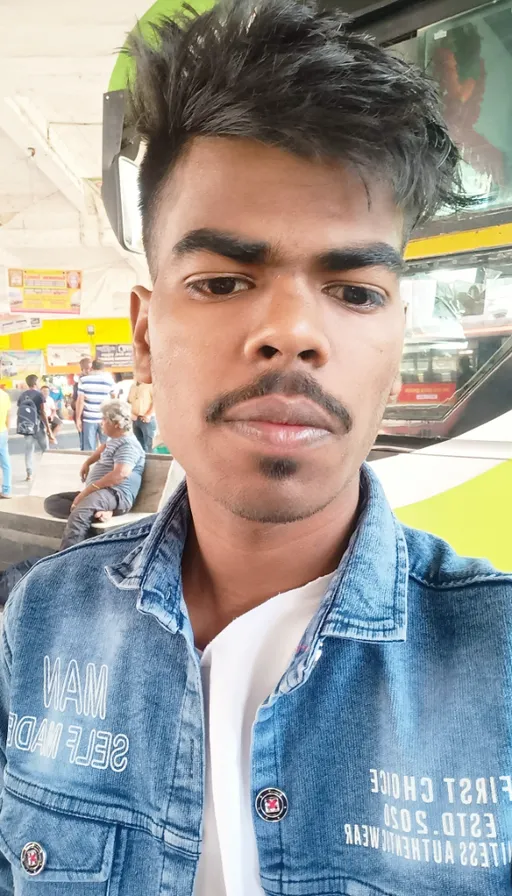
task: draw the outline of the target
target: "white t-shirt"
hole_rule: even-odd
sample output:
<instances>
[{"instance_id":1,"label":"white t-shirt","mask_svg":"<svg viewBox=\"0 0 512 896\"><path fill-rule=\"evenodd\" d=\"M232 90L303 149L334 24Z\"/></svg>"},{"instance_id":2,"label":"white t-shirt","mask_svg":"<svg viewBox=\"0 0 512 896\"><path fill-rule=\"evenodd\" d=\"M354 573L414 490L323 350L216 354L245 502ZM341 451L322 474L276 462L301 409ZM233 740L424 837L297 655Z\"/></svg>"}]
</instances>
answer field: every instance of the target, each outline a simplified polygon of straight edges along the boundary
<instances>
[{"instance_id":1,"label":"white t-shirt","mask_svg":"<svg viewBox=\"0 0 512 896\"><path fill-rule=\"evenodd\" d=\"M56 405L54 400L51 396L47 396L49 397L44 401L44 407L46 415L48 420L52 420L54 415L56 412Z\"/></svg>"},{"instance_id":2,"label":"white t-shirt","mask_svg":"<svg viewBox=\"0 0 512 896\"><path fill-rule=\"evenodd\" d=\"M274 690L288 666L308 625L318 608L332 578L332 573L295 590L278 595L236 619L209 644L202 655L201 668L205 708L206 732L206 784L203 851L200 858L194 896L264 896L260 882L256 840L252 821L250 756L252 729L259 707ZM269 786L275 786L275 781L269 781Z\"/></svg>"}]
</instances>

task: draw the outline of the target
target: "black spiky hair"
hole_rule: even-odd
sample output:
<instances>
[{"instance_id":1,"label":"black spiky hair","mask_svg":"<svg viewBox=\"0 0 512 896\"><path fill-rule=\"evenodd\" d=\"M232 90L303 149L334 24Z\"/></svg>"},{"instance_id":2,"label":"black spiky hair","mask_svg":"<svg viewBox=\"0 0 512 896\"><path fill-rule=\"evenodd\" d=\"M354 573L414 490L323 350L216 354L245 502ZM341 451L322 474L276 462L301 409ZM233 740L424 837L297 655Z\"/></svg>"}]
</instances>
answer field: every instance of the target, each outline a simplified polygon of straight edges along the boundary
<instances>
[{"instance_id":1,"label":"black spiky hair","mask_svg":"<svg viewBox=\"0 0 512 896\"><path fill-rule=\"evenodd\" d=\"M186 5L176 18L163 18L154 28L149 40L138 30L130 36L128 50L134 58L136 75L131 86L131 123L147 146L139 174L145 248L149 249L151 227L162 186L187 143L196 136L236 137L256 140L306 158L337 160L353 165L365 180L377 177L389 181L410 228L430 218L440 207L459 209L466 205L458 172L459 154L443 121L436 85L417 68L377 46L370 37L352 32L349 17L338 11L326 10L318 0L224 0L200 16Z\"/></svg>"}]
</instances>

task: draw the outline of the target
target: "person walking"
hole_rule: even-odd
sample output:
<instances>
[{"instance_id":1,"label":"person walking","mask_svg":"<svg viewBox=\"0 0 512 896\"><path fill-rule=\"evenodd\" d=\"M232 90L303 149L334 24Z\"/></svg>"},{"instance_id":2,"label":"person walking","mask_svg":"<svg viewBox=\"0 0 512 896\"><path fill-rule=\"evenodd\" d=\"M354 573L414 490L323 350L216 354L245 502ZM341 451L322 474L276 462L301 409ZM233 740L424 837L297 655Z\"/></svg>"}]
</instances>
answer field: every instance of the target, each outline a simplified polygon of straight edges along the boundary
<instances>
[{"instance_id":1,"label":"person walking","mask_svg":"<svg viewBox=\"0 0 512 896\"><path fill-rule=\"evenodd\" d=\"M27 389L23 392L18 401L17 416L17 433L24 436L25 446L26 481L31 481L33 474L33 462L34 450L37 445L42 453L48 449L49 442L54 443L55 439L50 429L45 409L44 397L38 386L38 376L29 374L26 378Z\"/></svg>"},{"instance_id":2,"label":"person walking","mask_svg":"<svg viewBox=\"0 0 512 896\"><path fill-rule=\"evenodd\" d=\"M0 388L0 467L2 470L2 490L0 494L0 499L6 499L11 497L12 481L12 474L8 443L11 403L8 393L2 388Z\"/></svg>"},{"instance_id":3,"label":"person walking","mask_svg":"<svg viewBox=\"0 0 512 896\"><path fill-rule=\"evenodd\" d=\"M101 408L105 401L115 397L115 385L112 375L104 370L103 362L94 359L91 366L91 372L81 377L78 384L76 410L76 426L81 435L81 451L95 451L98 444L103 444L107 438L102 428L102 412Z\"/></svg>"},{"instance_id":4,"label":"person walking","mask_svg":"<svg viewBox=\"0 0 512 896\"><path fill-rule=\"evenodd\" d=\"M137 381L131 387L128 397L128 401L131 407L134 433L140 444L146 453L151 453L153 449L153 443L156 431L156 421L153 402L153 384L141 383Z\"/></svg>"},{"instance_id":5,"label":"person walking","mask_svg":"<svg viewBox=\"0 0 512 896\"><path fill-rule=\"evenodd\" d=\"M79 383L83 377L88 375L91 373L92 365L92 359L89 357L85 357L80 360L80 373L77 380L74 384L70 404L75 423L79 436L80 450L83 450L83 433L81 424L79 425L77 418L77 407Z\"/></svg>"}]
</instances>

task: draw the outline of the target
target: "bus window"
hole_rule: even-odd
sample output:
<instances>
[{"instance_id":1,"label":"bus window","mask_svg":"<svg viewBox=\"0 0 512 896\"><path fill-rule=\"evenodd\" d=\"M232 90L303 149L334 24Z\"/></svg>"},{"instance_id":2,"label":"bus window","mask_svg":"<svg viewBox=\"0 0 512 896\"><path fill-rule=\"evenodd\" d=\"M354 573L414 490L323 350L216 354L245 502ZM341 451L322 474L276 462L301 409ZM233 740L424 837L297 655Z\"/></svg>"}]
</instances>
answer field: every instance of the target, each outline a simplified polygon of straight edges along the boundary
<instances>
[{"instance_id":1,"label":"bus window","mask_svg":"<svg viewBox=\"0 0 512 896\"><path fill-rule=\"evenodd\" d=\"M401 368L401 389L386 411L381 434L430 438L447 438L479 425L512 408L512 251L470 257L464 255L411 263L409 275L402 281L402 295L406 311L406 336Z\"/></svg>"},{"instance_id":2,"label":"bus window","mask_svg":"<svg viewBox=\"0 0 512 896\"><path fill-rule=\"evenodd\" d=\"M444 115L455 142L461 147L463 182L469 193L478 197L478 208L484 210L512 205L512 94L509 88L512 78L512 4L509 0L485 5L418 31L417 36L395 45L393 49L408 60L416 63L426 70L438 81L443 99Z\"/></svg>"}]
</instances>

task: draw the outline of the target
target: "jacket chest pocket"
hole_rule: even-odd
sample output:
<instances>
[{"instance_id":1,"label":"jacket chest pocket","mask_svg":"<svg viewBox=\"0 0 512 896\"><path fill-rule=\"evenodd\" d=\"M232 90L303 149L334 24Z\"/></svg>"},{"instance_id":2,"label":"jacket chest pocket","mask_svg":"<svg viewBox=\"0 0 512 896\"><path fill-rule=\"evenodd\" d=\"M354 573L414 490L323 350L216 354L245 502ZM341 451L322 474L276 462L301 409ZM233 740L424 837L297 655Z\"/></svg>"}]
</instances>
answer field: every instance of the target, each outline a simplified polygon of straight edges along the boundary
<instances>
[{"instance_id":1,"label":"jacket chest pocket","mask_svg":"<svg viewBox=\"0 0 512 896\"><path fill-rule=\"evenodd\" d=\"M43 896L115 896L120 892L112 877L117 842L122 838L116 836L116 825L102 823L47 809L43 806L30 803L4 791L0 811L0 850L8 861L14 882L14 893L18 896L34 896L39 893ZM2 875L10 873L6 868Z\"/></svg>"}]
</instances>

